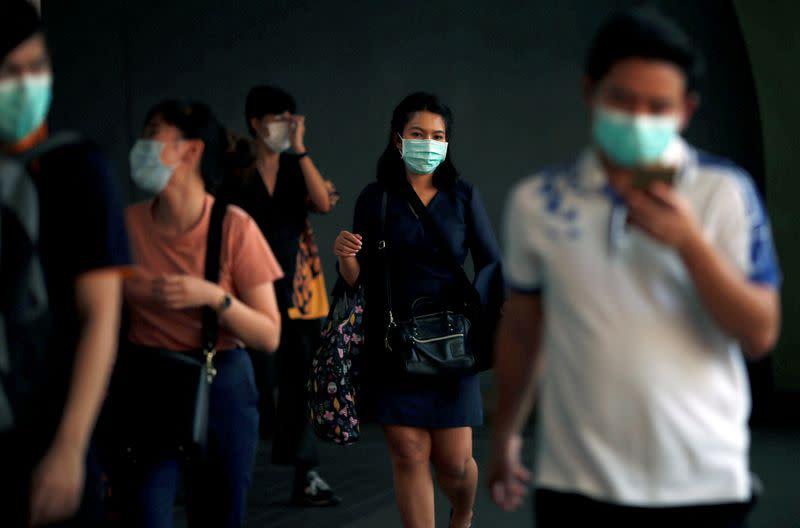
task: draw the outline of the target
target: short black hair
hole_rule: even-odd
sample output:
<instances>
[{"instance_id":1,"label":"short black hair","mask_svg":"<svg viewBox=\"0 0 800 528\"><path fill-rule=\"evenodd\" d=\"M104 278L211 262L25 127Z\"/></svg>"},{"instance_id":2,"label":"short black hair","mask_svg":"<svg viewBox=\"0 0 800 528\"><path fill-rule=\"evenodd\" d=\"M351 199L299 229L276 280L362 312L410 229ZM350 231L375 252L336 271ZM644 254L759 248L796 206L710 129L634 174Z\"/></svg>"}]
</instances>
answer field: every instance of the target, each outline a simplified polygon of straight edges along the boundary
<instances>
[{"instance_id":1,"label":"short black hair","mask_svg":"<svg viewBox=\"0 0 800 528\"><path fill-rule=\"evenodd\" d=\"M292 114L296 112L296 103L293 97L285 91L277 87L265 85L259 85L251 88L246 98L245 109L246 124L251 136L256 137L256 131L251 127L250 120L253 118L261 119L268 114L280 114L287 111Z\"/></svg>"},{"instance_id":2,"label":"short black hair","mask_svg":"<svg viewBox=\"0 0 800 528\"><path fill-rule=\"evenodd\" d=\"M157 117L180 130L184 139L201 139L205 145L201 161L200 171L207 191L213 194L225 176L224 154L227 144L227 137L224 129L220 126L211 109L207 104L201 102L170 99L161 101L152 107L148 112L145 119L145 127Z\"/></svg>"},{"instance_id":3,"label":"short black hair","mask_svg":"<svg viewBox=\"0 0 800 528\"><path fill-rule=\"evenodd\" d=\"M6 56L18 46L34 35L42 32L42 23L36 8L27 0L4 0L0 9L3 15L0 19L0 63L4 60Z\"/></svg>"},{"instance_id":4,"label":"short black hair","mask_svg":"<svg viewBox=\"0 0 800 528\"><path fill-rule=\"evenodd\" d=\"M395 143L397 136L402 136L403 130L415 112L427 111L441 116L445 124L445 131L449 143L453 133L453 114L450 108L440 101L438 97L430 93L424 92L415 92L404 98L394 110L391 121L388 142L387 146L377 162L377 180L390 186L394 186L405 179L405 168ZM451 149L448 148L445 159L436 169L433 174L433 184L438 189L451 189L459 178L459 174L453 163L451 156Z\"/></svg>"},{"instance_id":5,"label":"short black hair","mask_svg":"<svg viewBox=\"0 0 800 528\"><path fill-rule=\"evenodd\" d=\"M692 92L698 90L704 67L702 57L684 30L676 23L651 7L640 7L618 13L606 21L595 35L586 58L584 73L594 81L599 81L620 61L635 57L668 62L675 65L685 74L687 90Z\"/></svg>"}]
</instances>

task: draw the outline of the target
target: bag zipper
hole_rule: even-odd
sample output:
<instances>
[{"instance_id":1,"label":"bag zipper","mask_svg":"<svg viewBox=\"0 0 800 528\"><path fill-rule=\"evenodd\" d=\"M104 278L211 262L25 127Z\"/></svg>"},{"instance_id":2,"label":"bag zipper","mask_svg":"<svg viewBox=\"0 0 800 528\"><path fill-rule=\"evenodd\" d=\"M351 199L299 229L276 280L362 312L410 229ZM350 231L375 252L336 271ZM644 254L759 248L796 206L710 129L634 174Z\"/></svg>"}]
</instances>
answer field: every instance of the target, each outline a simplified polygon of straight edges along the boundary
<instances>
[{"instance_id":1,"label":"bag zipper","mask_svg":"<svg viewBox=\"0 0 800 528\"><path fill-rule=\"evenodd\" d=\"M458 333L445 336L441 336L433 338L423 339L419 339L413 336L412 339L417 343L429 343L436 342L453 338L458 337L464 337L464 333Z\"/></svg>"}]
</instances>

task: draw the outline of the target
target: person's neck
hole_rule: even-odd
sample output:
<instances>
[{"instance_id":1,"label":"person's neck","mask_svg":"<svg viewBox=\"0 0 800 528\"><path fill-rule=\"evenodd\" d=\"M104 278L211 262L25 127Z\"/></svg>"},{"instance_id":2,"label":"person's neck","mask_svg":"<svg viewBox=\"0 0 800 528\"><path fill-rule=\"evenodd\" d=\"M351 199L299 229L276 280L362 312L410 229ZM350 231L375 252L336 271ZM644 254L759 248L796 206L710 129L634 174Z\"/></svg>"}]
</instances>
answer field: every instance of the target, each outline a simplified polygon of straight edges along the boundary
<instances>
[{"instance_id":1,"label":"person's neck","mask_svg":"<svg viewBox=\"0 0 800 528\"><path fill-rule=\"evenodd\" d=\"M19 154L28 150L45 140L48 136L49 132L46 124L42 124L42 125L19 141L12 143L4 143L0 142L0 152L13 155Z\"/></svg>"},{"instance_id":2,"label":"person's neck","mask_svg":"<svg viewBox=\"0 0 800 528\"><path fill-rule=\"evenodd\" d=\"M153 216L156 224L176 234L184 233L188 231L198 223L204 214L206 195L202 179L198 173L170 183L166 189L155 198L153 210Z\"/></svg>"},{"instance_id":3,"label":"person's neck","mask_svg":"<svg viewBox=\"0 0 800 528\"><path fill-rule=\"evenodd\" d=\"M633 172L629 169L618 165L609 160L603 153L598 150L598 156L609 186L619 195L623 196L631 190L633 182Z\"/></svg>"},{"instance_id":4,"label":"person's neck","mask_svg":"<svg viewBox=\"0 0 800 528\"><path fill-rule=\"evenodd\" d=\"M410 184L411 184L415 191L420 192L429 191L435 188L433 181L433 174L416 174L406 169L406 177Z\"/></svg>"},{"instance_id":5,"label":"person's neck","mask_svg":"<svg viewBox=\"0 0 800 528\"><path fill-rule=\"evenodd\" d=\"M263 169L267 169L274 168L278 163L281 154L270 149L260 138L255 140L255 144L256 164L258 169L263 173Z\"/></svg>"}]
</instances>

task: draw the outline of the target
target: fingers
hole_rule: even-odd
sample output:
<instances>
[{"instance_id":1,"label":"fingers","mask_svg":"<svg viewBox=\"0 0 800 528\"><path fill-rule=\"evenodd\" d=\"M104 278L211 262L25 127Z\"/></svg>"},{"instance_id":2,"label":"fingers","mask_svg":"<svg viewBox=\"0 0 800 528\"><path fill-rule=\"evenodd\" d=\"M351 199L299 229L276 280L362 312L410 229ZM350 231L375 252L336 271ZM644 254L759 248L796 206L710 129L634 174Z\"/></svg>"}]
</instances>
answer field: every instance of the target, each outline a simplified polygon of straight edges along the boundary
<instances>
[{"instance_id":1,"label":"fingers","mask_svg":"<svg viewBox=\"0 0 800 528\"><path fill-rule=\"evenodd\" d=\"M676 192L670 186L665 183L660 181L655 181L648 188L648 194L662 203L673 208L678 208L678 198Z\"/></svg>"},{"instance_id":2,"label":"fingers","mask_svg":"<svg viewBox=\"0 0 800 528\"><path fill-rule=\"evenodd\" d=\"M169 308L178 309L185 307L187 295L187 289L185 277L180 275L170 275L164 274L153 280L152 287L153 296L157 302Z\"/></svg>"},{"instance_id":3,"label":"fingers","mask_svg":"<svg viewBox=\"0 0 800 528\"><path fill-rule=\"evenodd\" d=\"M665 207L656 199L649 196L645 193L640 191L635 191L629 195L627 201L629 209L629 214L633 223L642 226L653 226L658 223L665 215Z\"/></svg>"},{"instance_id":4,"label":"fingers","mask_svg":"<svg viewBox=\"0 0 800 528\"><path fill-rule=\"evenodd\" d=\"M521 465L517 465L512 468L512 475L517 479L522 482L529 482L531 478L531 474L529 470L525 467Z\"/></svg>"},{"instance_id":5,"label":"fingers","mask_svg":"<svg viewBox=\"0 0 800 528\"><path fill-rule=\"evenodd\" d=\"M338 256L354 256L362 249L362 239L361 235L351 233L346 231L342 231L337 238L334 247L334 253Z\"/></svg>"},{"instance_id":6,"label":"fingers","mask_svg":"<svg viewBox=\"0 0 800 528\"><path fill-rule=\"evenodd\" d=\"M498 478L491 483L491 495L493 500L499 507L505 511L510 511L519 507L524 501L528 492L528 486L521 481L510 477Z\"/></svg>"}]
</instances>

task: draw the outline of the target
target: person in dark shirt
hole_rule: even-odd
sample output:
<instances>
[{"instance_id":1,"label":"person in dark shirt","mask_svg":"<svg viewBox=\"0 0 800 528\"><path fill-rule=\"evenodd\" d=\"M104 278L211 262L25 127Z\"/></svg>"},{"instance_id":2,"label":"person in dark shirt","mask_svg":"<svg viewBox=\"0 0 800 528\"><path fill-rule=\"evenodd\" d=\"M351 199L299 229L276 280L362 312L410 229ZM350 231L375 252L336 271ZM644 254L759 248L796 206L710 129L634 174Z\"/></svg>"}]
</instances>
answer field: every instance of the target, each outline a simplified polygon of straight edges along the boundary
<instances>
[{"instance_id":1,"label":"person in dark shirt","mask_svg":"<svg viewBox=\"0 0 800 528\"><path fill-rule=\"evenodd\" d=\"M396 498L404 526L434 526L434 497L430 463L435 467L437 479L452 505L449 526L462 527L470 526L478 479L478 469L472 454L472 427L482 425L482 405L478 377L474 374L457 377L416 378L403 375L397 358L385 344L387 306L391 297L391 308L397 320L410 319L414 300L426 297L446 305L462 303L460 283L447 261L454 255L463 264L469 252L475 271L473 283L484 304L499 305L505 293L499 248L477 189L459 177L447 148L451 135L452 113L435 95L417 92L404 99L394 111L388 144L378 163L377 180L362 191L355 206L353 231L341 231L334 244L341 276L350 286L363 282L366 299L364 312L366 365L362 373L360 407L369 402L376 408L367 410L382 425L392 459ZM449 252L439 246L435 234L427 232L406 198L414 191L445 238ZM392 296L387 295L383 257L378 254L379 241L385 241ZM381 211L384 192L387 196L385 233L382 226Z\"/></svg>"},{"instance_id":2,"label":"person in dark shirt","mask_svg":"<svg viewBox=\"0 0 800 528\"><path fill-rule=\"evenodd\" d=\"M326 214L334 207L336 196L330 183L325 181L309 155L304 142L305 116L295 114L296 104L292 96L276 87L254 86L247 96L245 111L248 129L254 140L244 149L254 153L254 162L227 180L218 193L228 201L241 207L252 216L267 240L284 272L284 279L276 282L275 287L282 316L281 344L276 354L275 367L279 397L276 410L273 398L272 363L260 354L251 354L259 388L262 437L274 430L272 463L296 467L291 500L298 505L325 506L338 504L340 500L314 469L319 463L316 442L307 417L306 383L311 361L319 341L320 319L328 313L327 296L318 255L312 236L308 215L309 211Z\"/></svg>"},{"instance_id":3,"label":"person in dark shirt","mask_svg":"<svg viewBox=\"0 0 800 528\"><path fill-rule=\"evenodd\" d=\"M131 262L122 212L109 163L95 146L77 139L51 149L27 163L27 169L34 181L39 204L39 256L44 277L51 321L44 357L31 358L30 350L11 351L31 368L30 391L11 399L16 402L13 426L0 434L0 494L5 526L35 526L68 520L76 526L90 526L96 517L102 494L99 476L89 468L90 437L104 396L116 349L121 295L121 270ZM0 7L0 155L18 159L48 138L45 122L50 100L51 71L48 51L35 9L24 0L13 0Z\"/></svg>"}]
</instances>

